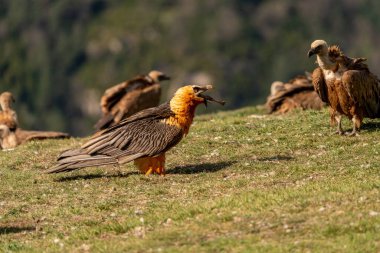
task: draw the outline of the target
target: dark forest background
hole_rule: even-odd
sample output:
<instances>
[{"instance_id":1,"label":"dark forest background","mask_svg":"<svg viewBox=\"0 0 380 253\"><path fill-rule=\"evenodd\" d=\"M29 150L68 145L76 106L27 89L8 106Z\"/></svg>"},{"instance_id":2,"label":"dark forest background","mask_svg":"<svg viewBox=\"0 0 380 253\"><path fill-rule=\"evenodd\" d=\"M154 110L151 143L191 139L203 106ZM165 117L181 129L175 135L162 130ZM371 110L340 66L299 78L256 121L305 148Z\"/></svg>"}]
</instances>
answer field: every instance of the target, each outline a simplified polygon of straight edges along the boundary
<instances>
[{"instance_id":1,"label":"dark forest background","mask_svg":"<svg viewBox=\"0 0 380 253\"><path fill-rule=\"evenodd\" d=\"M8 90L14 93L21 126L30 129L63 130L76 135L86 135L92 132L92 125L99 116L99 98L107 87L153 69L158 69L172 76L172 80L164 85L164 100L170 97L177 87L192 82L202 83L209 82L215 85L214 93L228 101L227 109L262 103L267 95L271 83L275 80L287 80L305 71L313 71L315 59L308 59L306 54L313 39L324 39L331 44L339 44L346 54L353 57L366 57L373 72L380 75L380 1L374 0L271 0L264 1L252 0L124 0L0 0L0 91ZM214 110L220 108L213 105Z\"/></svg>"}]
</instances>

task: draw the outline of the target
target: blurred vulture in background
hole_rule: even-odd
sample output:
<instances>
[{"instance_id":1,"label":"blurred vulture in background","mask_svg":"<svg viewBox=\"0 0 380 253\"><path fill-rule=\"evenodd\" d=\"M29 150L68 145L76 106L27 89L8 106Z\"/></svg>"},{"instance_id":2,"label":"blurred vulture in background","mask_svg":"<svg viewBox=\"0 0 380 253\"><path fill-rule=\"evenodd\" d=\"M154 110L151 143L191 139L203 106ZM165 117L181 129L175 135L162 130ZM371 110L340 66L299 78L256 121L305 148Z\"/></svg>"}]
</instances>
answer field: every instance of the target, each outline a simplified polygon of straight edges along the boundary
<instances>
[{"instance_id":1,"label":"blurred vulture in background","mask_svg":"<svg viewBox=\"0 0 380 253\"><path fill-rule=\"evenodd\" d=\"M65 138L70 136L65 133L58 132L44 131L29 131L21 129L18 126L17 114L11 107L12 102L14 102L13 95L9 92L3 92L0 96L0 104L1 108L0 117L0 149L11 149L30 140L40 139L57 138Z\"/></svg>"},{"instance_id":2,"label":"blurred vulture in background","mask_svg":"<svg viewBox=\"0 0 380 253\"><path fill-rule=\"evenodd\" d=\"M171 80L164 73L154 70L147 75L140 75L128 81L125 81L106 90L101 99L100 106L103 114L100 120L96 123L95 128L99 130L105 129L118 123L122 120L144 109L158 106L160 101L161 91L160 82L166 80Z\"/></svg>"},{"instance_id":3,"label":"blurred vulture in background","mask_svg":"<svg viewBox=\"0 0 380 253\"><path fill-rule=\"evenodd\" d=\"M330 118L332 123L337 123L337 134L344 134L341 124L342 115L346 116L353 122L353 131L347 135L356 135L365 117L372 118L380 118L380 82L376 75L370 72L369 68L364 62L366 58L350 58L344 55L338 46L328 46L326 42L322 40L316 40L311 44L311 48L308 53L309 57L316 54L317 58L318 67L314 70L312 78L314 87L321 99L329 105L330 109Z\"/></svg>"},{"instance_id":4,"label":"blurred vulture in background","mask_svg":"<svg viewBox=\"0 0 380 253\"><path fill-rule=\"evenodd\" d=\"M3 92L0 96L0 106L2 111L0 111L0 122L11 130L14 131L18 126L17 113L11 108L11 104L16 101L15 100L11 92Z\"/></svg>"},{"instance_id":5,"label":"blurred vulture in background","mask_svg":"<svg viewBox=\"0 0 380 253\"><path fill-rule=\"evenodd\" d=\"M310 74L306 72L306 75L300 75L291 80L287 83L277 81L271 84L271 93L267 99L266 106L270 113L275 113L282 114L287 113L295 109L303 109L301 110L309 109L320 110L325 105L314 90L313 83L312 85Z\"/></svg>"}]
</instances>

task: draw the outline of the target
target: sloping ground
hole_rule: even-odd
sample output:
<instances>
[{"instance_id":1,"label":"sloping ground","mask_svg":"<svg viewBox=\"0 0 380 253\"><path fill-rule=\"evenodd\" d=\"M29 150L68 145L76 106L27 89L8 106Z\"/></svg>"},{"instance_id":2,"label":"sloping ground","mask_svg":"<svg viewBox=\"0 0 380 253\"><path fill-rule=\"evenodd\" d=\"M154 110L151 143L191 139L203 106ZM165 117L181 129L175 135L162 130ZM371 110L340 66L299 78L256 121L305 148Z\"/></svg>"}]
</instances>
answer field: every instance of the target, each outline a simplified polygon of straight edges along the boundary
<instances>
[{"instance_id":1,"label":"sloping ground","mask_svg":"<svg viewBox=\"0 0 380 253\"><path fill-rule=\"evenodd\" d=\"M83 143L84 139L59 140L30 143L11 152L1 152L0 187L0 251L67 252L282 252L374 252L380 251L380 120L367 120L359 137L345 137L332 135L327 111L315 112L297 112L285 117L272 116L260 117L258 109L253 107L231 112L206 115L196 119L188 137L168 153L168 174L164 177L139 175L133 165L103 168L91 168L61 175L44 175L40 172L50 166L58 153L63 150Z\"/></svg>"}]
</instances>

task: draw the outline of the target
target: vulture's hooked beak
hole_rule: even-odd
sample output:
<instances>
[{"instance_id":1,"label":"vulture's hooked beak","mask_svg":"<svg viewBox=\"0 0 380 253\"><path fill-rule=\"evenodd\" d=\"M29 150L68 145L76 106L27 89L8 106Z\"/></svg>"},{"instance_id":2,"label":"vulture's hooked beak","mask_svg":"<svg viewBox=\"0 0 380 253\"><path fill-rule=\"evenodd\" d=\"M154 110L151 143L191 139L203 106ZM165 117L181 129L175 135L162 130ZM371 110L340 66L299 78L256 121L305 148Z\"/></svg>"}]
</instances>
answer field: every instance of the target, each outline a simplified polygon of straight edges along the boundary
<instances>
[{"instance_id":1,"label":"vulture's hooked beak","mask_svg":"<svg viewBox=\"0 0 380 253\"><path fill-rule=\"evenodd\" d=\"M313 48L309 50L307 55L308 55L309 58L313 55L317 53L317 52L316 48Z\"/></svg>"},{"instance_id":2,"label":"vulture's hooked beak","mask_svg":"<svg viewBox=\"0 0 380 253\"><path fill-rule=\"evenodd\" d=\"M204 86L198 86L194 89L197 89L196 96L200 97L204 99L203 103L204 103L207 108L207 101L209 101L217 103L224 106L225 105L225 101L215 99L212 97L208 95L204 94L203 93L213 88L213 86L211 85L208 85Z\"/></svg>"},{"instance_id":3,"label":"vulture's hooked beak","mask_svg":"<svg viewBox=\"0 0 380 253\"><path fill-rule=\"evenodd\" d=\"M159 80L162 81L168 80L172 79L168 76L164 74L163 74L159 76Z\"/></svg>"}]
</instances>

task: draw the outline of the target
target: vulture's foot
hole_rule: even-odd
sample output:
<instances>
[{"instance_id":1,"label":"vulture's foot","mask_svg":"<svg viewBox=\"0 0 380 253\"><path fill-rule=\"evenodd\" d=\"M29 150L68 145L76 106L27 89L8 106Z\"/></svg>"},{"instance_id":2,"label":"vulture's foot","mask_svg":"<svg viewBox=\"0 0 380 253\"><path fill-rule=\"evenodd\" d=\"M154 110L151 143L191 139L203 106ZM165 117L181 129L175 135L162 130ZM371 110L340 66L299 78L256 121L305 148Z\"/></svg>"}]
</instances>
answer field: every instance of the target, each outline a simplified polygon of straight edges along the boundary
<instances>
[{"instance_id":1,"label":"vulture's foot","mask_svg":"<svg viewBox=\"0 0 380 253\"><path fill-rule=\"evenodd\" d=\"M359 133L355 130L351 131L353 132L347 132L346 135L350 137L360 136L359 135Z\"/></svg>"},{"instance_id":2,"label":"vulture's foot","mask_svg":"<svg viewBox=\"0 0 380 253\"><path fill-rule=\"evenodd\" d=\"M331 135L343 135L346 133L342 130L337 130Z\"/></svg>"},{"instance_id":3,"label":"vulture's foot","mask_svg":"<svg viewBox=\"0 0 380 253\"><path fill-rule=\"evenodd\" d=\"M359 135L358 131L354 128L355 129L351 131L353 132L347 132L346 135L351 137L354 136L359 136Z\"/></svg>"},{"instance_id":4,"label":"vulture's foot","mask_svg":"<svg viewBox=\"0 0 380 253\"><path fill-rule=\"evenodd\" d=\"M352 132L348 133L347 132L347 136L359 136L358 131L359 133L359 128L357 127L357 123L356 125L354 120L353 119L354 125L353 123L353 128ZM354 118L355 120L355 117Z\"/></svg>"}]
</instances>

